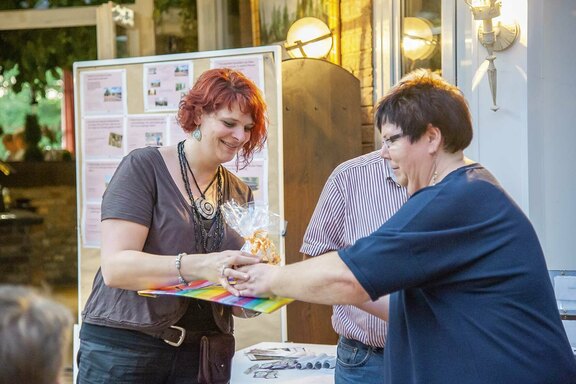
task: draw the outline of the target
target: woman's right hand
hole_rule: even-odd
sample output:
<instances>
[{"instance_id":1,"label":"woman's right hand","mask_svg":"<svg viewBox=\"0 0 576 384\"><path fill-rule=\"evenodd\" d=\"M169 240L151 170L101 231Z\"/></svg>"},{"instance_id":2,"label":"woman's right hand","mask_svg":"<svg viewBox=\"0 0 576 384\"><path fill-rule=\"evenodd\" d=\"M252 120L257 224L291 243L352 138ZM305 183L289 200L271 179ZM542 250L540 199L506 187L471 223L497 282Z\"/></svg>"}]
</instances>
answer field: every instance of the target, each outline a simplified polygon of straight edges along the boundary
<instances>
[{"instance_id":1,"label":"woman's right hand","mask_svg":"<svg viewBox=\"0 0 576 384\"><path fill-rule=\"evenodd\" d=\"M177 255L159 255L147 253L142 250L148 234L148 228L140 224L116 219L103 220L101 227L102 231L101 264L103 277L106 285L116 288L135 290L147 289L175 285L179 283L176 261ZM219 253L201 254L184 254L180 260L180 273L186 281L205 280L221 283L225 288L229 289L230 285L225 275L233 279L246 277L244 273L234 270L236 266L255 264L260 261L259 257L240 251L224 251Z\"/></svg>"}]
</instances>

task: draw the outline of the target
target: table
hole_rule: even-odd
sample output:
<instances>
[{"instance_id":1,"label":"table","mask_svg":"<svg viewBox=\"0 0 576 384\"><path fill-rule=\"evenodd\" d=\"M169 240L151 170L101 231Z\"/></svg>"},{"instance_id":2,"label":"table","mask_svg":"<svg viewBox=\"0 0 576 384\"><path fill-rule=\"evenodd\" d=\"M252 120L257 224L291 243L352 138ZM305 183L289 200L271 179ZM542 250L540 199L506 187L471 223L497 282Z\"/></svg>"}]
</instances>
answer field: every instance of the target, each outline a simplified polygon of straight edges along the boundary
<instances>
[{"instance_id":1,"label":"table","mask_svg":"<svg viewBox=\"0 0 576 384\"><path fill-rule=\"evenodd\" d=\"M295 369L289 369L277 370L277 378L254 378L253 373L247 374L244 373L247 369L260 362L256 361L250 361L244 353L250 350L255 349L284 348L302 347L309 351L319 354L324 353L331 356L336 356L336 345L331 345L271 342L262 342L243 349L236 352L232 363L232 371L231 384L277 383L288 384L334 384L334 369L307 369L303 370Z\"/></svg>"}]
</instances>

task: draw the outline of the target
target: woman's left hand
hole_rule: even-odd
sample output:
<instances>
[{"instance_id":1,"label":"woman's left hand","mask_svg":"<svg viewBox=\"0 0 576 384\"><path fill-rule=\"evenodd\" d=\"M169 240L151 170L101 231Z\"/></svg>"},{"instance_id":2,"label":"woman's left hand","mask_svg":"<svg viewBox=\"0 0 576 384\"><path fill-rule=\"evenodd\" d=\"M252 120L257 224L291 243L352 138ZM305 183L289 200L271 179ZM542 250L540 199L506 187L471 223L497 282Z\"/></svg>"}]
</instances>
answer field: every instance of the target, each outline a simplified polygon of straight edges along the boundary
<instances>
[{"instance_id":1,"label":"woman's left hand","mask_svg":"<svg viewBox=\"0 0 576 384\"><path fill-rule=\"evenodd\" d=\"M217 274L214 278L208 278L208 280L214 281L218 281L223 287L236 296L240 296L234 286L237 280L238 281L249 279L246 273L236 269L238 267L259 263L260 259L259 257L243 251L224 251L219 253L220 257L218 260L215 260L215 267L212 271L216 270Z\"/></svg>"}]
</instances>

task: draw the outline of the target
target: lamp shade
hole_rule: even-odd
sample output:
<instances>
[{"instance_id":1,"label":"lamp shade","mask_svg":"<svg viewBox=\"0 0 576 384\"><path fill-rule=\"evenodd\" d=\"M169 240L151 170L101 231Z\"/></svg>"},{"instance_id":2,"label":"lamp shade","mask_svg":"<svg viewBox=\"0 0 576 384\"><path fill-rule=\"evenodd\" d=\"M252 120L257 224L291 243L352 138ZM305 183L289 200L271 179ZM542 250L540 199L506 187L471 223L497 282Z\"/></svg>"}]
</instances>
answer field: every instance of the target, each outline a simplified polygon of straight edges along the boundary
<instances>
[{"instance_id":1,"label":"lamp shade","mask_svg":"<svg viewBox=\"0 0 576 384\"><path fill-rule=\"evenodd\" d=\"M475 20L488 20L499 16L500 14L501 2L498 0L466 0L466 2L469 6L473 14Z\"/></svg>"},{"instance_id":2,"label":"lamp shade","mask_svg":"<svg viewBox=\"0 0 576 384\"><path fill-rule=\"evenodd\" d=\"M319 19L312 17L305 17L294 22L288 30L285 47L289 55L293 58L300 58L304 57L315 58L325 58L332 48L333 40L331 32L327 25Z\"/></svg>"},{"instance_id":3,"label":"lamp shade","mask_svg":"<svg viewBox=\"0 0 576 384\"><path fill-rule=\"evenodd\" d=\"M403 19L402 48L404 56L411 60L422 60L431 58L436 48L436 39L433 33L432 25L428 20L417 17L406 17Z\"/></svg>"}]
</instances>

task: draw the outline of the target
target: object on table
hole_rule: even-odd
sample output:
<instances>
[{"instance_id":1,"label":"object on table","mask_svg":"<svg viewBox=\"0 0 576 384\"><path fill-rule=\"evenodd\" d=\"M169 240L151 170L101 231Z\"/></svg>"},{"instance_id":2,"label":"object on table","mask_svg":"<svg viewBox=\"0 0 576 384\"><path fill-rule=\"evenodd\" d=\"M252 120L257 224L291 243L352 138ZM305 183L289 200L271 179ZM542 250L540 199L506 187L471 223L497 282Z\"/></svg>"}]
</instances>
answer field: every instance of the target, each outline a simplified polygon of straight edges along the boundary
<instances>
[{"instance_id":1,"label":"object on table","mask_svg":"<svg viewBox=\"0 0 576 384\"><path fill-rule=\"evenodd\" d=\"M245 353L249 360L253 361L268 360L291 359L295 359L299 357L311 355L304 348L300 347L290 347L288 348L281 348L259 349L252 349L246 352Z\"/></svg>"}]
</instances>

